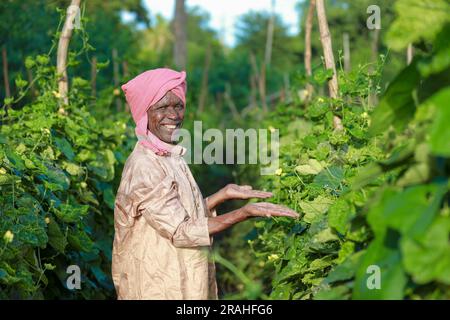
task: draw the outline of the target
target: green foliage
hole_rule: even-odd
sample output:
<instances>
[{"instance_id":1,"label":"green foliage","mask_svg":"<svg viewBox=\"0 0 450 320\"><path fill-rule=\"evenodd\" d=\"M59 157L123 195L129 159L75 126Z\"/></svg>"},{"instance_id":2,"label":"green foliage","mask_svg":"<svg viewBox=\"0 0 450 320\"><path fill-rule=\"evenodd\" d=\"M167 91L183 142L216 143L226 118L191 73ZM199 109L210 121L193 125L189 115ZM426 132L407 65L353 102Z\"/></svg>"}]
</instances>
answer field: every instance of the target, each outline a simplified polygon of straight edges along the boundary
<instances>
[{"instance_id":1,"label":"green foliage","mask_svg":"<svg viewBox=\"0 0 450 320\"><path fill-rule=\"evenodd\" d=\"M86 89L85 80L75 77L71 83L69 105L63 105L57 90L57 79L55 67L47 65L52 58L46 54L27 59L26 63L39 77L35 85L39 95L20 109L1 110L2 122L0 133L0 234L0 299L17 298L24 299L35 298L112 298L114 293L110 272L113 225L113 191L117 186L118 179L115 173L124 164L124 155L130 151L126 141L128 134L124 116L119 114L96 118L93 110L102 108L101 104L93 107ZM81 290L70 291L66 287L66 268L70 265L79 265L83 278ZM18 77L15 84L28 91L27 83Z\"/></svg>"},{"instance_id":2,"label":"green foliage","mask_svg":"<svg viewBox=\"0 0 450 320\"><path fill-rule=\"evenodd\" d=\"M443 12L435 13L435 5L444 5L445 1L407 7L408 1L398 1L399 16L389 32L389 41L401 48L406 44L396 30L410 18L412 14L428 18L414 20L421 25L433 20L433 28L413 33L415 39L424 42L411 65L402 70L386 90L378 106L374 107L364 101L378 91L379 68L371 72L361 68L358 73L339 74L341 89L340 99L332 101L320 96L313 99L305 110L296 105L281 106L268 117L272 127L281 128L281 174L260 178L260 187L275 192L275 202L289 206L302 214L301 218L295 221L285 218L257 221L249 242L256 260L246 268L265 284L263 292L273 299L446 299L450 298L449 281L450 224L449 203L450 149L448 123L449 116L448 107L450 84L448 80L449 65L443 57L448 50L441 40L450 37L446 20L440 18ZM370 287L373 265L380 269L381 286L378 290ZM344 131L334 130L330 109L342 118ZM302 134L295 130L292 121L297 121L304 130ZM285 116L288 109L296 115L295 119ZM447 76L438 81L437 74Z\"/></svg>"}]
</instances>

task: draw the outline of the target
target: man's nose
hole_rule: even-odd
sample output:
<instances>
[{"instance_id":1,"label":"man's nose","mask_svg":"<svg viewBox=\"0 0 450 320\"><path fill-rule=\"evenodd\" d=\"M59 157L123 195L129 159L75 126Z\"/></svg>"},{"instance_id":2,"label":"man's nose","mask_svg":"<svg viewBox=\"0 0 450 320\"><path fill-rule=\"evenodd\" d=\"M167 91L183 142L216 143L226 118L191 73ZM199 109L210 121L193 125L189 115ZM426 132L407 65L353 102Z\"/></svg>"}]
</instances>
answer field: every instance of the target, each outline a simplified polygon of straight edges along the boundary
<instances>
[{"instance_id":1,"label":"man's nose","mask_svg":"<svg viewBox=\"0 0 450 320\"><path fill-rule=\"evenodd\" d=\"M180 118L180 116L178 112L176 111L174 107L168 107L167 110L167 117L171 119L175 119L175 120Z\"/></svg>"}]
</instances>

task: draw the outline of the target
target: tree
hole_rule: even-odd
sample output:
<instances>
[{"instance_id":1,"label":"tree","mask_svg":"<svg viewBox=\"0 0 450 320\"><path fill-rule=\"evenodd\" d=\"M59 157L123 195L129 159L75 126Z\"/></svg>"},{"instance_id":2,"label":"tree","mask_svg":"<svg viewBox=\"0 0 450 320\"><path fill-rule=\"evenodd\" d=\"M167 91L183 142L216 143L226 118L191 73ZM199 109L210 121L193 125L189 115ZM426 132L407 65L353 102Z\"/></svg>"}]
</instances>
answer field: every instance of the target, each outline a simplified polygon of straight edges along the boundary
<instances>
[{"instance_id":1,"label":"tree","mask_svg":"<svg viewBox=\"0 0 450 320\"><path fill-rule=\"evenodd\" d=\"M182 69L186 69L187 55L187 49L186 45L187 41L187 17L185 7L185 0L176 0L174 19L173 25L174 31L175 40L174 47L174 61L177 68Z\"/></svg>"}]
</instances>

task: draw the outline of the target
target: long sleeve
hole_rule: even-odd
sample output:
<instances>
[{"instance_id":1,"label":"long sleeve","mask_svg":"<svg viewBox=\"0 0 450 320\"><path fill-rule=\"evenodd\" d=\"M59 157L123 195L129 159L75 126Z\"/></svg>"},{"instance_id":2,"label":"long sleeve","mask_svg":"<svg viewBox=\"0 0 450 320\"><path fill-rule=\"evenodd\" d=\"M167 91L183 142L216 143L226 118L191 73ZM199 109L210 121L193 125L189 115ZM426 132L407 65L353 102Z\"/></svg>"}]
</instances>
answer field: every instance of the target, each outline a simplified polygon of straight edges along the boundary
<instances>
[{"instance_id":1,"label":"long sleeve","mask_svg":"<svg viewBox=\"0 0 450 320\"><path fill-rule=\"evenodd\" d=\"M135 147L125 163L119 187L116 194L114 214L114 238L112 256L112 276L119 299L151 299L176 300L193 299L197 300L210 299L217 299L214 262L210 260L213 240L208 231L208 218L216 215L215 211L209 212L200 190L185 161L178 152L166 157L159 156L137 142Z\"/></svg>"},{"instance_id":2,"label":"long sleeve","mask_svg":"<svg viewBox=\"0 0 450 320\"><path fill-rule=\"evenodd\" d=\"M142 216L147 222L152 227L162 236L170 240L175 247L188 247L207 246L211 245L211 241L208 230L208 219L205 214L201 213L197 215L192 212L188 212L181 202L178 188L178 184L172 176L166 175L162 169L156 167L150 168L147 163L136 162L130 169L131 178L124 180L128 185L122 186L125 193L121 193L121 198L127 203L132 204L127 206L129 217L136 218Z\"/></svg>"}]
</instances>

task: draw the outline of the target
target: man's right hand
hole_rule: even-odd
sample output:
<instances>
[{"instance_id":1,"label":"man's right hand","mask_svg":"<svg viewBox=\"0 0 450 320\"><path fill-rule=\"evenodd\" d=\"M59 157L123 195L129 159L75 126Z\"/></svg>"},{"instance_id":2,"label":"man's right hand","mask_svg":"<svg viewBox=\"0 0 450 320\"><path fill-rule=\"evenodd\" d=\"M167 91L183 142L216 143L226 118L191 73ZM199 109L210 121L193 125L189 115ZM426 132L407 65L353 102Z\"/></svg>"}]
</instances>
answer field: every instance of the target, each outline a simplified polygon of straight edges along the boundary
<instances>
[{"instance_id":1,"label":"man's right hand","mask_svg":"<svg viewBox=\"0 0 450 320\"><path fill-rule=\"evenodd\" d=\"M253 203L247 204L243 207L241 209L247 217L273 217L271 216L285 217L298 218L299 214L293 210L287 207L270 203L264 202L259 202L257 203Z\"/></svg>"}]
</instances>

